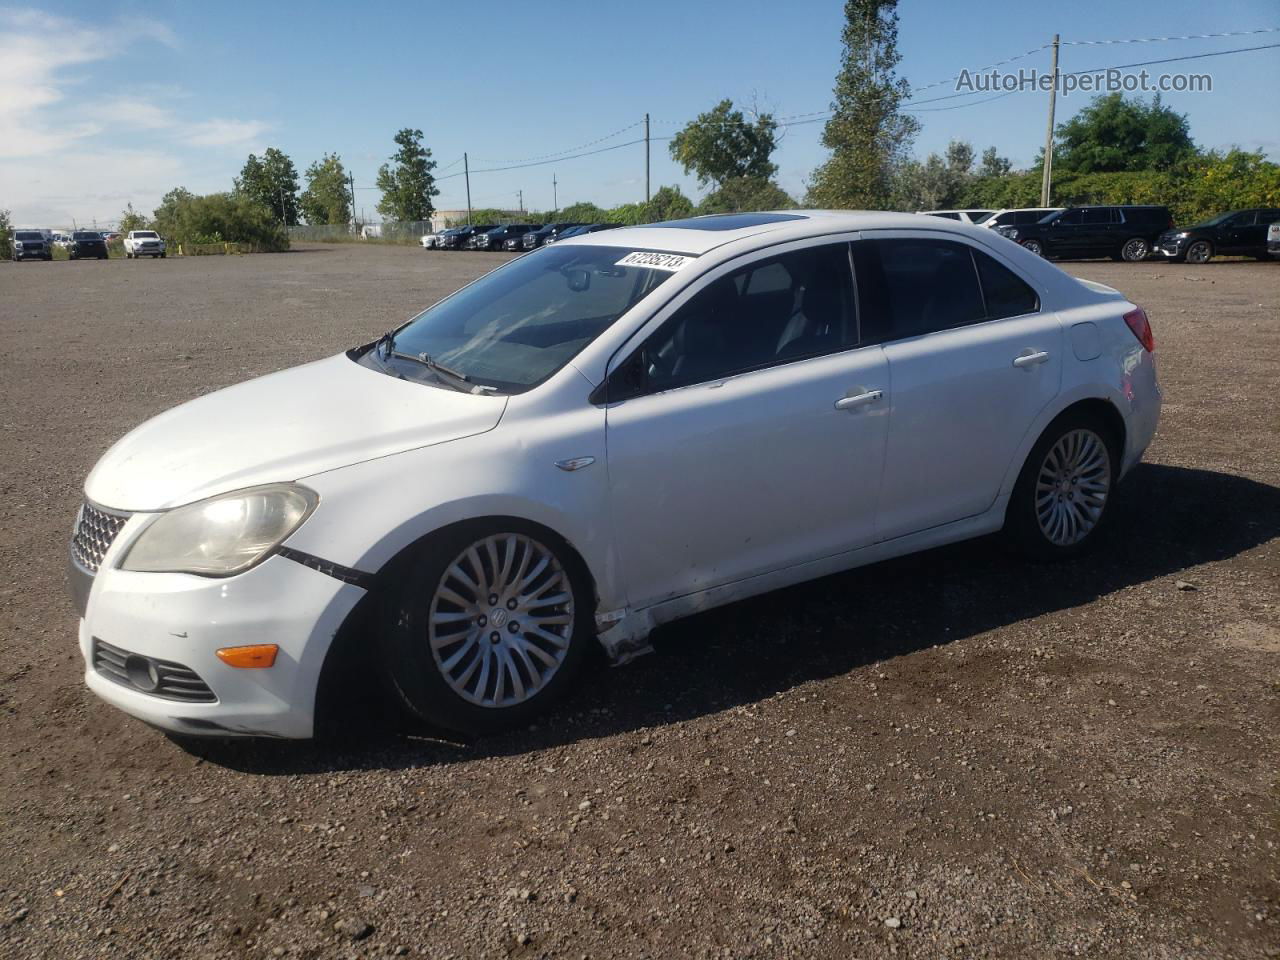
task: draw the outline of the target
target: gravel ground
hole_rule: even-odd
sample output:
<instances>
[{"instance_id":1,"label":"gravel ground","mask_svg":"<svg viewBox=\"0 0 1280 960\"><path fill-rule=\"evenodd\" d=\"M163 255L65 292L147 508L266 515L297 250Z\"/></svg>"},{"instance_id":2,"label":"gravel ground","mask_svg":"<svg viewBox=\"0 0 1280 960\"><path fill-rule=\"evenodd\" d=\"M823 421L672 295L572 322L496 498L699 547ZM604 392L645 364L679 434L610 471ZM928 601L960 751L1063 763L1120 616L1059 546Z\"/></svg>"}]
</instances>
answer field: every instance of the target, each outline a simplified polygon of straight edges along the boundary
<instances>
[{"instance_id":1,"label":"gravel ground","mask_svg":"<svg viewBox=\"0 0 1280 960\"><path fill-rule=\"evenodd\" d=\"M758 598L665 628L652 655L622 669L595 668L578 694L536 728L467 745L402 734L336 747L281 743L182 745L100 703L83 688L73 612L62 590L66 544L83 477L108 444L140 421L190 397L364 341L503 258L390 247L324 246L274 256L0 265L0 459L0 957L926 957L1280 957L1280 399L1280 264L1068 264L1067 270L1120 288L1152 314L1167 401L1159 439L1117 497L1118 518L1105 551L1067 566L1025 566L991 540L959 545Z\"/></svg>"}]
</instances>

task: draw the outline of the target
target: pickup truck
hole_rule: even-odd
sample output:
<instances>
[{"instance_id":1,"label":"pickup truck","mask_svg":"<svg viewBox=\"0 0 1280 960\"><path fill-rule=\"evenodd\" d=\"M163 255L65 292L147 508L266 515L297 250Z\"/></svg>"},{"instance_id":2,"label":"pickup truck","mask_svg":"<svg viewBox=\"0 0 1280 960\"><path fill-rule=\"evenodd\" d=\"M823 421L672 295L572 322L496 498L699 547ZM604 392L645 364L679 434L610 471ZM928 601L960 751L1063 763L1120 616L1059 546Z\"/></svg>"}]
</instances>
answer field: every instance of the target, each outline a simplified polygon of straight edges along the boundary
<instances>
[{"instance_id":1,"label":"pickup truck","mask_svg":"<svg viewBox=\"0 0 1280 960\"><path fill-rule=\"evenodd\" d=\"M129 232L123 241L123 244L127 258L135 258L146 256L166 258L165 241L154 230L135 230Z\"/></svg>"}]
</instances>

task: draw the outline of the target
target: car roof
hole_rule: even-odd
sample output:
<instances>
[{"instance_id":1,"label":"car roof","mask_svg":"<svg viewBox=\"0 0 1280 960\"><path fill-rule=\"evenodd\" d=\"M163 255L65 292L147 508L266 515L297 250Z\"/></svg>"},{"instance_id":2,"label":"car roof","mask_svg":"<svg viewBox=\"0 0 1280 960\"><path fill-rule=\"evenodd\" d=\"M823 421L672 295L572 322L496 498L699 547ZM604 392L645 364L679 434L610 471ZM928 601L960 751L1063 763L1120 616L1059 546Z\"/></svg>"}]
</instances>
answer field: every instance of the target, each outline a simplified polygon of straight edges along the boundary
<instances>
[{"instance_id":1,"label":"car roof","mask_svg":"<svg viewBox=\"0 0 1280 960\"><path fill-rule=\"evenodd\" d=\"M794 210L790 211L771 211L759 214L726 214L626 227L565 238L560 242L700 255L718 247L740 240L768 235L770 239L778 242L829 233L870 229L910 228L918 230L924 226L916 214L871 211ZM965 227L969 225L940 220L937 227L929 223L928 229L942 229L944 224Z\"/></svg>"}]
</instances>

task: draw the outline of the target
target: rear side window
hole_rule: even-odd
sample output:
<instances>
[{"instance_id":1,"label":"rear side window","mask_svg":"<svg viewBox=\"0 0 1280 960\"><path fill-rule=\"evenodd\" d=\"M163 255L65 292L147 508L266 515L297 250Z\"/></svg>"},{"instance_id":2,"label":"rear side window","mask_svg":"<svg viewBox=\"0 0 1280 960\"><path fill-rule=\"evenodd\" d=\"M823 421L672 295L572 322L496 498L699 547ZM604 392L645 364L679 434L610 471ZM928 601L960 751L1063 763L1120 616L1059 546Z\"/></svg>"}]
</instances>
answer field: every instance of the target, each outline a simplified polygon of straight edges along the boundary
<instances>
[{"instance_id":1,"label":"rear side window","mask_svg":"<svg viewBox=\"0 0 1280 960\"><path fill-rule=\"evenodd\" d=\"M1014 273L981 251L973 250L972 255L977 266L985 303L986 319L998 319L1023 315L1036 312L1040 307L1037 293Z\"/></svg>"},{"instance_id":2,"label":"rear side window","mask_svg":"<svg viewBox=\"0 0 1280 960\"><path fill-rule=\"evenodd\" d=\"M990 320L1036 312L1039 308L1038 296L1023 280L989 256L958 242L924 238L896 238L854 242L853 250L863 344L904 339Z\"/></svg>"},{"instance_id":3,"label":"rear side window","mask_svg":"<svg viewBox=\"0 0 1280 960\"><path fill-rule=\"evenodd\" d=\"M1114 221L1114 211L1110 208L1092 208L1084 211L1083 222L1087 225L1109 224Z\"/></svg>"},{"instance_id":4,"label":"rear side window","mask_svg":"<svg viewBox=\"0 0 1280 960\"><path fill-rule=\"evenodd\" d=\"M873 342L902 339L977 322L985 318L985 310L976 272L967 246L956 242L925 238L892 238L888 239L858 241L853 244L863 342Z\"/></svg>"}]
</instances>

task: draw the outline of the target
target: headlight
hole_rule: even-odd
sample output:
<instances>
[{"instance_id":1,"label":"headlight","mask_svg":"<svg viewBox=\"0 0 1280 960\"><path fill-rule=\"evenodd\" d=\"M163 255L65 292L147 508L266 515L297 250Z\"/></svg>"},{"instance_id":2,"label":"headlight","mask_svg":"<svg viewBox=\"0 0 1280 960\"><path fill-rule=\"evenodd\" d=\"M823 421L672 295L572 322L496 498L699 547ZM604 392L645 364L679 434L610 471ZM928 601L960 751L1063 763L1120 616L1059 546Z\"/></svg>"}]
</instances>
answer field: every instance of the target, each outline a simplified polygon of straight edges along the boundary
<instances>
[{"instance_id":1,"label":"headlight","mask_svg":"<svg viewBox=\"0 0 1280 960\"><path fill-rule=\"evenodd\" d=\"M229 576L246 570L262 560L306 520L319 501L314 491L295 484L272 484L225 494L174 509L162 514L145 528L129 549L121 564L122 569L149 572L182 572L208 576Z\"/></svg>"},{"instance_id":2,"label":"headlight","mask_svg":"<svg viewBox=\"0 0 1280 960\"><path fill-rule=\"evenodd\" d=\"M1016 228L1007 226L998 228L998 231L1004 236L1009 239L1014 240L1018 240L1019 233Z\"/></svg>"}]
</instances>

